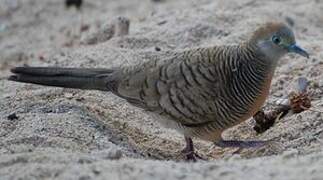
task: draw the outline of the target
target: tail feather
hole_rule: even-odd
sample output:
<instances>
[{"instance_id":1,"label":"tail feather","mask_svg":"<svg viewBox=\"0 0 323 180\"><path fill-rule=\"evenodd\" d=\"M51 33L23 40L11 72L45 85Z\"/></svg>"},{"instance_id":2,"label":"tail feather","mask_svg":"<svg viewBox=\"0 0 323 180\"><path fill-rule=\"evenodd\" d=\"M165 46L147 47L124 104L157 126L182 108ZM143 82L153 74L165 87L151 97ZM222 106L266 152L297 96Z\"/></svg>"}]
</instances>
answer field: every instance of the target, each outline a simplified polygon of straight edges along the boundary
<instances>
[{"instance_id":1,"label":"tail feather","mask_svg":"<svg viewBox=\"0 0 323 180\"><path fill-rule=\"evenodd\" d=\"M110 69L99 69L77 68L68 68L46 67L17 67L10 70L15 75L9 76L8 80L19 82L31 83L36 84L51 86L71 88L85 89L108 90L106 85L107 79L111 74L114 71Z\"/></svg>"}]
</instances>

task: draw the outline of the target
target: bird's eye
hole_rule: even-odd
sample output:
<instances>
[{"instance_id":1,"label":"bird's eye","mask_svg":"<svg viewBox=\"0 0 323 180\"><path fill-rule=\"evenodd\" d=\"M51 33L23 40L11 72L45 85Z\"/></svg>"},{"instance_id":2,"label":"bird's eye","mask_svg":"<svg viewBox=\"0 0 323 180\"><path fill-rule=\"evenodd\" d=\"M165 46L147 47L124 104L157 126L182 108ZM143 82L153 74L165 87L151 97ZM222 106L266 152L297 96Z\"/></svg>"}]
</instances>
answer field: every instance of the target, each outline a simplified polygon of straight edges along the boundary
<instances>
[{"instance_id":1,"label":"bird's eye","mask_svg":"<svg viewBox=\"0 0 323 180\"><path fill-rule=\"evenodd\" d=\"M280 44L281 40L279 37L275 36L272 37L272 42L276 44Z\"/></svg>"}]
</instances>

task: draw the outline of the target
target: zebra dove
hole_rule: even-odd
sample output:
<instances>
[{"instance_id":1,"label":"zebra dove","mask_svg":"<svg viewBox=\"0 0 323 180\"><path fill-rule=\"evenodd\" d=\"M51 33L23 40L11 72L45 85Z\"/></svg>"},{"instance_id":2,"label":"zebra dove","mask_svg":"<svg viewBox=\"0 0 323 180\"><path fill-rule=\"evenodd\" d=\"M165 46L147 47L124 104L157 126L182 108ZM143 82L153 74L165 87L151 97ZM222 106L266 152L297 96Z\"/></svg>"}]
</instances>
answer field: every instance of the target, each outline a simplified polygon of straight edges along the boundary
<instances>
[{"instance_id":1,"label":"zebra dove","mask_svg":"<svg viewBox=\"0 0 323 180\"><path fill-rule=\"evenodd\" d=\"M246 148L263 146L267 141L252 141L222 140L221 133L226 129L242 122L254 115L262 106L268 94L272 78L279 59L284 55L290 52L296 53L308 58L310 54L296 45L294 34L291 29L282 23L271 22L259 27L248 40L237 45L228 45L194 49L177 52L167 58L140 63L135 66L126 66L113 69L91 69L47 67L17 67L10 70L15 74L8 78L13 81L60 87L109 91L126 100L133 105L146 109L161 117L165 120L164 124L169 127L174 128L183 133L186 141L186 146L183 151L189 160L195 160L199 157L194 151L192 137L196 137L207 141L211 141L221 147L241 147Z\"/></svg>"}]
</instances>

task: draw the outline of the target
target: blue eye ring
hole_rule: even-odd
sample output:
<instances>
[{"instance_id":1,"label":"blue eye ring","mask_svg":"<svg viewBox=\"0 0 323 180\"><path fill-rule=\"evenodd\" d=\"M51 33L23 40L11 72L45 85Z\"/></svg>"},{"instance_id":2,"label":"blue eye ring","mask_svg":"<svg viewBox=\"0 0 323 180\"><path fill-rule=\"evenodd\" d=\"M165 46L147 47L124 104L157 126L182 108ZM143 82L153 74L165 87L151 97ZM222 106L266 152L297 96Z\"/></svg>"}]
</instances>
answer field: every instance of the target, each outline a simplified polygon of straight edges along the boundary
<instances>
[{"instance_id":1,"label":"blue eye ring","mask_svg":"<svg viewBox=\"0 0 323 180\"><path fill-rule=\"evenodd\" d=\"M281 41L280 37L274 35L273 37L272 35L272 41L273 43L278 45L279 43L280 45Z\"/></svg>"}]
</instances>

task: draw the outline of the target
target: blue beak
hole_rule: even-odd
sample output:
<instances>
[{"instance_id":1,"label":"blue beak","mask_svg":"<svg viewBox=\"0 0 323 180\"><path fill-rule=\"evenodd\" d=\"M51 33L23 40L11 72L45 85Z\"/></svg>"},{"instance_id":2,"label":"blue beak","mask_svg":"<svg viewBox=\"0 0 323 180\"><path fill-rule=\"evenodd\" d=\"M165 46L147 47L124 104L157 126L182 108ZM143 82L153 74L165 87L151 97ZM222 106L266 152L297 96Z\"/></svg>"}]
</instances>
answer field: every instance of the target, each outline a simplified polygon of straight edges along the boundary
<instances>
[{"instance_id":1,"label":"blue beak","mask_svg":"<svg viewBox=\"0 0 323 180\"><path fill-rule=\"evenodd\" d=\"M306 51L295 44L291 45L290 45L288 49L288 52L296 53L307 58L309 58L309 55Z\"/></svg>"}]
</instances>

